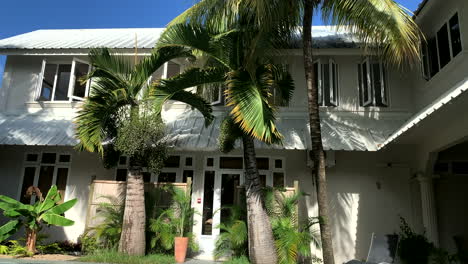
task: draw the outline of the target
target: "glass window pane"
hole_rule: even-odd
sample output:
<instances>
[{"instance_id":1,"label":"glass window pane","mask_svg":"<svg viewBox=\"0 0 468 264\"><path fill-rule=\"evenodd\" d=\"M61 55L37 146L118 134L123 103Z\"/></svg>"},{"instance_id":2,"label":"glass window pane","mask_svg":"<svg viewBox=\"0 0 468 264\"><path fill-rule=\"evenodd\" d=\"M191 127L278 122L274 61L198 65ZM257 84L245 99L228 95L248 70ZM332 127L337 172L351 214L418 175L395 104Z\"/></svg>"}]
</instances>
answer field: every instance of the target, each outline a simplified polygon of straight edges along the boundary
<instances>
[{"instance_id":1,"label":"glass window pane","mask_svg":"<svg viewBox=\"0 0 468 264\"><path fill-rule=\"evenodd\" d=\"M158 177L158 182L161 183L175 183L176 181L176 173L174 172L161 172Z\"/></svg>"},{"instance_id":2,"label":"glass window pane","mask_svg":"<svg viewBox=\"0 0 468 264\"><path fill-rule=\"evenodd\" d=\"M86 83L82 84L81 79L83 76L87 75L89 69L89 65L84 63L76 62L75 67L75 81L74 86L73 95L79 97L85 97L86 87Z\"/></svg>"},{"instance_id":3,"label":"glass window pane","mask_svg":"<svg viewBox=\"0 0 468 264\"><path fill-rule=\"evenodd\" d=\"M242 169L243 167L243 158L241 157L220 157L220 168L223 169Z\"/></svg>"},{"instance_id":4,"label":"glass window pane","mask_svg":"<svg viewBox=\"0 0 468 264\"><path fill-rule=\"evenodd\" d=\"M221 208L231 207L238 203L239 193L237 188L240 184L240 174L222 174L221 195ZM221 223L226 223L229 219L231 211L229 210L221 210Z\"/></svg>"},{"instance_id":5,"label":"glass window pane","mask_svg":"<svg viewBox=\"0 0 468 264\"><path fill-rule=\"evenodd\" d=\"M213 167L214 165L214 159L212 158L208 158L207 161L207 166L209 167Z\"/></svg>"},{"instance_id":6,"label":"glass window pane","mask_svg":"<svg viewBox=\"0 0 468 264\"><path fill-rule=\"evenodd\" d=\"M143 179L145 183L147 183L151 182L151 173L149 172L143 172Z\"/></svg>"},{"instance_id":7,"label":"glass window pane","mask_svg":"<svg viewBox=\"0 0 468 264\"><path fill-rule=\"evenodd\" d=\"M43 163L54 164L56 161L56 153L43 153L42 156L41 163Z\"/></svg>"},{"instance_id":8,"label":"glass window pane","mask_svg":"<svg viewBox=\"0 0 468 264\"><path fill-rule=\"evenodd\" d=\"M282 160L280 159L276 159L275 162L275 168L282 168L283 167L282 164Z\"/></svg>"},{"instance_id":9,"label":"glass window pane","mask_svg":"<svg viewBox=\"0 0 468 264\"><path fill-rule=\"evenodd\" d=\"M127 157L123 156L122 156L120 157L119 158L119 165L126 165L127 163Z\"/></svg>"},{"instance_id":10,"label":"glass window pane","mask_svg":"<svg viewBox=\"0 0 468 264\"><path fill-rule=\"evenodd\" d=\"M71 72L71 65L59 65L57 75L57 84L55 90L55 95L54 100L62 101L67 100L68 100L68 91Z\"/></svg>"},{"instance_id":11,"label":"glass window pane","mask_svg":"<svg viewBox=\"0 0 468 264\"><path fill-rule=\"evenodd\" d=\"M452 162L452 173L455 174L468 174L468 162Z\"/></svg>"},{"instance_id":12,"label":"glass window pane","mask_svg":"<svg viewBox=\"0 0 468 264\"><path fill-rule=\"evenodd\" d=\"M257 158L257 168L260 170L268 170L269 168L269 158Z\"/></svg>"},{"instance_id":13,"label":"glass window pane","mask_svg":"<svg viewBox=\"0 0 468 264\"><path fill-rule=\"evenodd\" d=\"M38 154L27 154L26 157L26 161L29 162L37 162L38 160Z\"/></svg>"},{"instance_id":14,"label":"glass window pane","mask_svg":"<svg viewBox=\"0 0 468 264\"><path fill-rule=\"evenodd\" d=\"M182 181L183 183L187 183L187 179L188 177L192 178L193 181L193 170L184 170L183 173L183 177Z\"/></svg>"},{"instance_id":15,"label":"glass window pane","mask_svg":"<svg viewBox=\"0 0 468 264\"><path fill-rule=\"evenodd\" d=\"M170 78L180 73L180 65L176 63L172 62L168 62L167 71L167 78Z\"/></svg>"},{"instance_id":16,"label":"glass window pane","mask_svg":"<svg viewBox=\"0 0 468 264\"><path fill-rule=\"evenodd\" d=\"M55 79L55 76L57 68L57 64L46 64L44 71L44 73L42 83L41 92L38 100L43 101L50 101L52 97L52 93Z\"/></svg>"},{"instance_id":17,"label":"glass window pane","mask_svg":"<svg viewBox=\"0 0 468 264\"><path fill-rule=\"evenodd\" d=\"M59 162L63 163L67 163L70 162L71 158L71 156L69 155L59 155Z\"/></svg>"},{"instance_id":18,"label":"glass window pane","mask_svg":"<svg viewBox=\"0 0 468 264\"><path fill-rule=\"evenodd\" d=\"M456 14L450 19L449 23L452 48L453 56L455 56L461 52L462 48L460 33L460 26L458 16L458 14Z\"/></svg>"},{"instance_id":19,"label":"glass window pane","mask_svg":"<svg viewBox=\"0 0 468 264\"><path fill-rule=\"evenodd\" d=\"M126 181L127 179L127 169L117 169L116 176L116 181Z\"/></svg>"},{"instance_id":20,"label":"glass window pane","mask_svg":"<svg viewBox=\"0 0 468 264\"><path fill-rule=\"evenodd\" d=\"M54 166L41 166L40 169L39 176L38 187L44 197L45 197L52 185L53 176L54 172Z\"/></svg>"},{"instance_id":21,"label":"glass window pane","mask_svg":"<svg viewBox=\"0 0 468 264\"><path fill-rule=\"evenodd\" d=\"M215 173L212 171L205 172L204 191L203 201L202 224L202 235L212 235L213 221L213 197L214 191Z\"/></svg>"},{"instance_id":22,"label":"glass window pane","mask_svg":"<svg viewBox=\"0 0 468 264\"><path fill-rule=\"evenodd\" d=\"M273 187L277 188L281 188L285 187L284 184L284 173L280 172L274 172L273 175Z\"/></svg>"},{"instance_id":23,"label":"glass window pane","mask_svg":"<svg viewBox=\"0 0 468 264\"><path fill-rule=\"evenodd\" d=\"M448 32L447 25L444 24L441 29L437 32L438 46L439 56L440 68L443 68L451 60L449 42Z\"/></svg>"},{"instance_id":24,"label":"glass window pane","mask_svg":"<svg viewBox=\"0 0 468 264\"><path fill-rule=\"evenodd\" d=\"M186 157L185 162L185 166L192 166L193 161L192 157Z\"/></svg>"},{"instance_id":25,"label":"glass window pane","mask_svg":"<svg viewBox=\"0 0 468 264\"><path fill-rule=\"evenodd\" d=\"M431 38L433 39L429 39L428 44L429 59L430 65L430 71L431 77L438 73L439 69L437 51L437 47L436 38Z\"/></svg>"},{"instance_id":26,"label":"glass window pane","mask_svg":"<svg viewBox=\"0 0 468 264\"><path fill-rule=\"evenodd\" d=\"M337 106L338 102L337 98L338 94L338 68L337 64L333 63L332 66L332 80L333 80L332 84L332 88L330 91L330 106Z\"/></svg>"},{"instance_id":27,"label":"glass window pane","mask_svg":"<svg viewBox=\"0 0 468 264\"><path fill-rule=\"evenodd\" d=\"M31 200L31 197L26 197L26 192L29 187L34 185L34 180L36 169L35 167L26 167L24 171L23 180L20 196L20 200L22 203L29 204Z\"/></svg>"},{"instance_id":28,"label":"glass window pane","mask_svg":"<svg viewBox=\"0 0 468 264\"><path fill-rule=\"evenodd\" d=\"M67 181L68 173L68 168L58 168L57 171L57 175L56 184L59 192L61 196L61 202L65 201L64 200L65 193Z\"/></svg>"},{"instance_id":29,"label":"glass window pane","mask_svg":"<svg viewBox=\"0 0 468 264\"><path fill-rule=\"evenodd\" d=\"M262 187L266 187L266 175L259 174L261 175L259 175L260 179L260 183Z\"/></svg>"},{"instance_id":30,"label":"glass window pane","mask_svg":"<svg viewBox=\"0 0 468 264\"><path fill-rule=\"evenodd\" d=\"M163 167L172 168L178 168L180 165L180 156L169 156L165 162L165 166Z\"/></svg>"}]
</instances>

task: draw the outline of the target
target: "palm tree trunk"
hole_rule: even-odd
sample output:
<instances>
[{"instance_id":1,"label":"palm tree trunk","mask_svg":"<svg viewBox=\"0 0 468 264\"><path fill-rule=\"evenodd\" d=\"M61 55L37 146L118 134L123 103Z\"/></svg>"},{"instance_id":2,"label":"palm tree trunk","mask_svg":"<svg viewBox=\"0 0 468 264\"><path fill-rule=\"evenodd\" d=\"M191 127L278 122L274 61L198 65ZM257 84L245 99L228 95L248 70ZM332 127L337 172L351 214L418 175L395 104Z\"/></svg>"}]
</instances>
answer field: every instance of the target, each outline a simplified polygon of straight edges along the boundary
<instances>
[{"instance_id":1,"label":"palm tree trunk","mask_svg":"<svg viewBox=\"0 0 468 264\"><path fill-rule=\"evenodd\" d=\"M263 201L261 184L256 160L256 156L253 138L245 135L242 137L244 153L245 175L246 196L247 208L247 217L250 261L255 264L268 264L277 263L277 258L273 235L270 221L265 208Z\"/></svg>"},{"instance_id":2,"label":"palm tree trunk","mask_svg":"<svg viewBox=\"0 0 468 264\"><path fill-rule=\"evenodd\" d=\"M303 42L304 64L308 98L309 117L310 127L310 133L312 145L312 150L311 157L313 161L312 177L315 179L317 196L318 212L321 219L320 224L323 258L324 264L334 264L334 257L332 239L331 225L329 219L329 207L327 193L327 188L325 164L325 156L322 143L320 121L318 99L318 87L314 85L316 76L315 77L313 66L312 43L312 23L314 3L315 0L304 0L303 35Z\"/></svg>"},{"instance_id":3,"label":"palm tree trunk","mask_svg":"<svg viewBox=\"0 0 468 264\"><path fill-rule=\"evenodd\" d=\"M119 246L119 252L131 255L145 255L145 225L146 219L145 215L144 192L144 184L142 170L141 166L130 166L128 171L126 191L126 195L124 213L122 231Z\"/></svg>"}]
</instances>

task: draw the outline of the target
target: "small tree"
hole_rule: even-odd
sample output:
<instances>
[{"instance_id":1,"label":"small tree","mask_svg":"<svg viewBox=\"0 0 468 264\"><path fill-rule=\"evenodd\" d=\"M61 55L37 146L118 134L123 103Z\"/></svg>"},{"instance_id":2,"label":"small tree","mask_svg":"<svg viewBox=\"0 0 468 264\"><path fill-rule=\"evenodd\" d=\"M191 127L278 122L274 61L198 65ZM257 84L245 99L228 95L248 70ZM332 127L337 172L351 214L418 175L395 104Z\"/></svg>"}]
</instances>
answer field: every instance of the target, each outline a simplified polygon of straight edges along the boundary
<instances>
[{"instance_id":1,"label":"small tree","mask_svg":"<svg viewBox=\"0 0 468 264\"><path fill-rule=\"evenodd\" d=\"M129 159L126 193L122 231L118 251L133 255L144 255L146 246L145 233L145 217L143 169L145 167L156 173L163 166L163 162L166 155L166 147L163 140L164 130L159 114L152 113L155 108L152 99L148 97L148 80L156 70L172 59L191 57L191 53L184 48L176 47L168 47L154 52L149 56L134 64L126 57L114 54L108 49L94 49L90 51L89 58L94 70L85 79L93 79L90 95L85 101L76 119L77 129L77 137L80 141L77 149L98 152L102 155L105 164L109 167L116 165L119 155L126 155Z\"/></svg>"},{"instance_id":2,"label":"small tree","mask_svg":"<svg viewBox=\"0 0 468 264\"><path fill-rule=\"evenodd\" d=\"M41 195L37 195L38 200L34 205L24 204L9 197L0 194L0 208L4 211L4 215L12 219L0 228L0 241L4 240L18 231L24 225L26 232L26 246L28 251L32 253L36 253L36 241L38 232L41 230L44 224L59 226L71 226L75 222L62 216L62 215L76 204L77 198L60 204L61 197L55 185L51 187L44 200Z\"/></svg>"}]
</instances>

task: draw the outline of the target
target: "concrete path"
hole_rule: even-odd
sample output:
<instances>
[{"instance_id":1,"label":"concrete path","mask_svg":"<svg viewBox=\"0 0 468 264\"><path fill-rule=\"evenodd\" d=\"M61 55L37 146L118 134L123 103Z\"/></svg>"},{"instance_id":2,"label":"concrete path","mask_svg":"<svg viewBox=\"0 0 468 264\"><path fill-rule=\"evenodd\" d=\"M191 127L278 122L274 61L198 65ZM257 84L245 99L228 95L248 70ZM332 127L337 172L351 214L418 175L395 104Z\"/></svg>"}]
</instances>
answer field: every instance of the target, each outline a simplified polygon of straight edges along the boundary
<instances>
[{"instance_id":1,"label":"concrete path","mask_svg":"<svg viewBox=\"0 0 468 264\"><path fill-rule=\"evenodd\" d=\"M61 261L41 260L35 260L15 259L0 259L0 264L52 264L100 264L98 263L85 262L69 261ZM216 264L216 263L220 264L222 262L218 262L201 260L190 259L185 262L187 264Z\"/></svg>"}]
</instances>

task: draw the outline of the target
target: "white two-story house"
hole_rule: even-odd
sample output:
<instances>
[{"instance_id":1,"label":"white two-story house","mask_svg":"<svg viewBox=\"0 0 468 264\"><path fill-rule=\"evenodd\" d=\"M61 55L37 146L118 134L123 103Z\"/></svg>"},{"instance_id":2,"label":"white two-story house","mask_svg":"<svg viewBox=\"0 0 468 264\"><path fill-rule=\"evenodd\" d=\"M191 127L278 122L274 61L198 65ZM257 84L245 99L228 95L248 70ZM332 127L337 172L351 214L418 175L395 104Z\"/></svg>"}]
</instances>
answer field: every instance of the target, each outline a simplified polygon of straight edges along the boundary
<instances>
[{"instance_id":1,"label":"white two-story house","mask_svg":"<svg viewBox=\"0 0 468 264\"><path fill-rule=\"evenodd\" d=\"M422 3L414 18L427 36L422 65L404 68L386 66L360 49L358 41L346 32L336 32L330 27L314 27L314 51L321 90L321 104L322 136L327 155L327 168L336 261L342 263L351 259L366 259L371 233L389 234L399 231L399 216L403 216L418 232L425 230L429 240L455 252L454 236L468 242L468 211L465 204L468 199L468 120L466 116L468 99L468 2L453 0L429 0ZM90 84L81 84L76 81L90 70L86 57L90 48L107 47L132 59L135 52L135 34L138 39L138 56L148 56L163 29L135 29L40 30L0 40L0 54L8 55L0 95L0 193L28 202L22 194L28 186L35 185L45 191L55 183L67 199L78 198L78 204L65 215L76 221L74 226L56 229L51 239L74 240L84 232L90 183L95 179L125 181L127 160L121 159L119 167L105 170L98 155L74 150L76 141L73 120L90 90ZM220 123L226 110L221 92L211 98L216 118L211 126L204 127L203 116L180 103L168 103L163 114L172 151L166 168L158 175L146 174L145 182L184 182L188 176L193 178L192 205L200 214L195 216L194 232L205 256L210 256L219 230L216 225L222 220L216 210L233 199L233 185L243 183L242 151L238 149L230 154L219 153L217 143ZM270 186L291 186L298 180L301 191L308 194L300 204L300 218L317 216L317 208L308 152L311 148L309 135L302 52L300 48L288 50L281 58L293 75L296 86L292 101L279 109L278 128L285 138L282 147L257 143L258 165L264 184ZM184 70L184 61L172 61L154 73L153 78L169 77Z\"/></svg>"}]
</instances>

